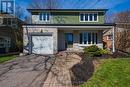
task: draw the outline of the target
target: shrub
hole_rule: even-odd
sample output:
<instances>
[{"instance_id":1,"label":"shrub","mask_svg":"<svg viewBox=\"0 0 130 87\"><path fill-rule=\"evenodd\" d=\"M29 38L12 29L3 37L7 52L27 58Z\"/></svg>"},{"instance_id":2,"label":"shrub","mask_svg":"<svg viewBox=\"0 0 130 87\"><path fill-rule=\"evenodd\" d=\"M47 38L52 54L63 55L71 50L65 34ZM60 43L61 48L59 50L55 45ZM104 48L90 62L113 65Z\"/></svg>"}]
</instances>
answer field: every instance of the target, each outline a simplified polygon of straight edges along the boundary
<instances>
[{"instance_id":1,"label":"shrub","mask_svg":"<svg viewBox=\"0 0 130 87\"><path fill-rule=\"evenodd\" d=\"M86 56L87 55L89 57L95 57L103 55L110 54L111 52L107 49L102 49L96 46L97 45L94 45L84 48L84 52Z\"/></svg>"},{"instance_id":2,"label":"shrub","mask_svg":"<svg viewBox=\"0 0 130 87\"><path fill-rule=\"evenodd\" d=\"M90 46L85 48L84 49L85 56L86 55L90 57L94 57L103 55L102 54L101 49L95 45Z\"/></svg>"},{"instance_id":3,"label":"shrub","mask_svg":"<svg viewBox=\"0 0 130 87\"><path fill-rule=\"evenodd\" d=\"M111 52L107 49L100 49L102 55L106 54L110 54Z\"/></svg>"}]
</instances>

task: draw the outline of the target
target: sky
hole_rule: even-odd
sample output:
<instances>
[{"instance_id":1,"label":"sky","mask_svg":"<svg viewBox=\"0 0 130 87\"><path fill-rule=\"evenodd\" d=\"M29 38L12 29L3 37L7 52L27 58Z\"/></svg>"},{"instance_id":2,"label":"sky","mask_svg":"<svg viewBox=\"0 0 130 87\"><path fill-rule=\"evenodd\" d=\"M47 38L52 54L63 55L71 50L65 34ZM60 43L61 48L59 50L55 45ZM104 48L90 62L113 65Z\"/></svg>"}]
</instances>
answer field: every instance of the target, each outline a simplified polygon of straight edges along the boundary
<instances>
[{"instance_id":1,"label":"sky","mask_svg":"<svg viewBox=\"0 0 130 87\"><path fill-rule=\"evenodd\" d=\"M63 9L64 8L69 8L67 9L72 8L85 8L83 9L88 8L103 8L108 9L112 11L116 11L116 12L130 9L130 0L58 0L61 4ZM16 0L16 4L20 4L21 6L28 7L29 3L33 0Z\"/></svg>"},{"instance_id":2,"label":"sky","mask_svg":"<svg viewBox=\"0 0 130 87\"><path fill-rule=\"evenodd\" d=\"M76 9L74 8L81 9L108 9L110 10L106 13L115 13L128 10L130 9L130 0L58 0L62 7L60 8L72 9ZM27 13L26 8L28 8L28 7L32 0L16 0L16 5L20 5L25 11L25 13ZM36 0L38 1L40 0Z\"/></svg>"}]
</instances>

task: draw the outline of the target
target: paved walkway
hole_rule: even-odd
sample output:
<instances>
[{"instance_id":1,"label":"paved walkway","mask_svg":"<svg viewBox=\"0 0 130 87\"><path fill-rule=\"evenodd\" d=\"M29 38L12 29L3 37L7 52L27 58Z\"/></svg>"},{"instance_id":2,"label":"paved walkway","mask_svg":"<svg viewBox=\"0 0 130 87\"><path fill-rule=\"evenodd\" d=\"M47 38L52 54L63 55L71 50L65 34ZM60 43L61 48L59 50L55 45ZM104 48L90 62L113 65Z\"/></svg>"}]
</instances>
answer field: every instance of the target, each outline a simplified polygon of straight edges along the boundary
<instances>
[{"instance_id":1,"label":"paved walkway","mask_svg":"<svg viewBox=\"0 0 130 87\"><path fill-rule=\"evenodd\" d=\"M59 55L56 59L55 63L52 68L48 75L48 76L45 82L44 83L43 87L72 87L72 85L70 75L69 69L73 67L73 66L81 61L81 58L77 55L75 54L61 53L61 55Z\"/></svg>"}]
</instances>

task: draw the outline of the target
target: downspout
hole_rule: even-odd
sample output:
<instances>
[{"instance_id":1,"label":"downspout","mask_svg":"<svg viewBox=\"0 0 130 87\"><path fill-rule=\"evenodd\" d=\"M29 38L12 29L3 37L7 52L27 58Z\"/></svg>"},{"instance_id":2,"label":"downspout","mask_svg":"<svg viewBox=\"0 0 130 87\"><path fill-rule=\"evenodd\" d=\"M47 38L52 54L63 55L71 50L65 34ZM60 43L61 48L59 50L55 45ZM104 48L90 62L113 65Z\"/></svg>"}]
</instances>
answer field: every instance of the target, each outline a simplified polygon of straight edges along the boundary
<instances>
[{"instance_id":1,"label":"downspout","mask_svg":"<svg viewBox=\"0 0 130 87\"><path fill-rule=\"evenodd\" d=\"M115 50L115 25L112 29L113 38L112 41L112 51L114 54Z\"/></svg>"}]
</instances>

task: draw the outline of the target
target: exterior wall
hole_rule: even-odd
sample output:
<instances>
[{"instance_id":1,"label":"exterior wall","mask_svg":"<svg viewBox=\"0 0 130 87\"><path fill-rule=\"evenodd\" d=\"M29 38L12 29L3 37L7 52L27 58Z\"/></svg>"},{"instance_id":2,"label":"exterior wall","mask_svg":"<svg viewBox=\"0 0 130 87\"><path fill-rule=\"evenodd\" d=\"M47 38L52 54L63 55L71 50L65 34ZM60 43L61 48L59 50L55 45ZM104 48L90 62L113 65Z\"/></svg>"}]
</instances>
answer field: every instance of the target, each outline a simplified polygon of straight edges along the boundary
<instances>
[{"instance_id":1,"label":"exterior wall","mask_svg":"<svg viewBox=\"0 0 130 87\"><path fill-rule=\"evenodd\" d=\"M30 39L29 40L30 36L29 34L34 33L40 33L38 34L45 33L52 33L53 39L53 48L54 46L53 51L54 54L57 53L58 49L57 42L57 32L58 34L57 28L48 28L33 26L35 27L31 26L31 28L29 25L28 27L24 27L23 32L24 32L23 39L24 43L23 41L24 45L24 53L29 53L30 49L29 45Z\"/></svg>"},{"instance_id":2,"label":"exterior wall","mask_svg":"<svg viewBox=\"0 0 130 87\"><path fill-rule=\"evenodd\" d=\"M0 27L0 54L3 54L3 53L8 53L8 52L14 51L15 49L12 49L16 47L17 47L15 43L15 39L16 39L13 33L14 33L10 27ZM1 41L1 40L3 38L5 41L7 37L8 39L11 39L9 40L10 41L8 45L7 43L3 44L3 41ZM12 48L12 47L14 47ZM12 32L12 33L11 33ZM14 38L15 38L15 39ZM1 42L2 42L2 43Z\"/></svg>"},{"instance_id":3,"label":"exterior wall","mask_svg":"<svg viewBox=\"0 0 130 87\"><path fill-rule=\"evenodd\" d=\"M101 48L103 48L103 39L102 41L103 37L102 34L103 36L103 32L101 29L100 31L96 30L60 30L58 33L59 36L58 37L59 41L58 39L59 43L58 41L58 48L61 50L67 49L65 47L65 33L69 32L67 33L73 33L73 40L74 38L73 43L73 48L72 49L76 51L77 50L78 51L83 49L84 47L92 45L93 44L87 45L83 45L79 44L79 34L82 32L97 32L98 35L97 40L98 38L97 43L96 45Z\"/></svg>"},{"instance_id":4,"label":"exterior wall","mask_svg":"<svg viewBox=\"0 0 130 87\"><path fill-rule=\"evenodd\" d=\"M0 40L0 53L4 53L13 52L18 52L18 48L16 43L16 39L19 38L22 43L22 39L21 41L22 37L22 34L21 37L19 36L16 37L16 31L20 36L20 34L19 30L12 29L11 27L5 26L1 27L3 26L0 26L0 38L5 38L9 39L8 45L6 41L6 44L1 43L3 41ZM3 51L5 52L2 52Z\"/></svg>"},{"instance_id":5,"label":"exterior wall","mask_svg":"<svg viewBox=\"0 0 130 87\"><path fill-rule=\"evenodd\" d=\"M97 46L101 48L103 48L103 31L98 31L98 42Z\"/></svg>"},{"instance_id":6,"label":"exterior wall","mask_svg":"<svg viewBox=\"0 0 130 87\"><path fill-rule=\"evenodd\" d=\"M58 49L59 51L66 50L65 45L65 35L63 30L59 30L58 33Z\"/></svg>"},{"instance_id":7,"label":"exterior wall","mask_svg":"<svg viewBox=\"0 0 130 87\"><path fill-rule=\"evenodd\" d=\"M104 47L108 49L112 49L112 40L108 40L107 37L108 39L108 35L104 36L103 37Z\"/></svg>"},{"instance_id":8,"label":"exterior wall","mask_svg":"<svg viewBox=\"0 0 130 87\"><path fill-rule=\"evenodd\" d=\"M104 14L106 13L102 12L98 12L98 22L80 22L80 19L79 21L80 18L80 14L79 16L80 12L51 12L51 17L50 22L44 22L39 20L39 13L37 12L38 13L34 12L36 13L32 13L32 23L35 24L103 24L104 22Z\"/></svg>"}]
</instances>

